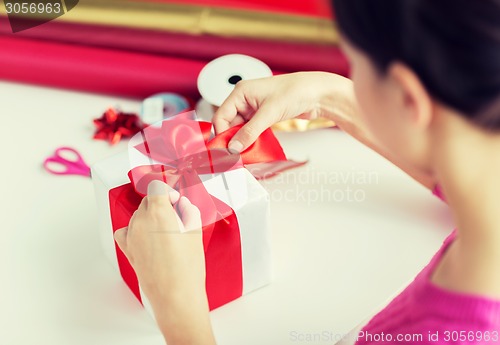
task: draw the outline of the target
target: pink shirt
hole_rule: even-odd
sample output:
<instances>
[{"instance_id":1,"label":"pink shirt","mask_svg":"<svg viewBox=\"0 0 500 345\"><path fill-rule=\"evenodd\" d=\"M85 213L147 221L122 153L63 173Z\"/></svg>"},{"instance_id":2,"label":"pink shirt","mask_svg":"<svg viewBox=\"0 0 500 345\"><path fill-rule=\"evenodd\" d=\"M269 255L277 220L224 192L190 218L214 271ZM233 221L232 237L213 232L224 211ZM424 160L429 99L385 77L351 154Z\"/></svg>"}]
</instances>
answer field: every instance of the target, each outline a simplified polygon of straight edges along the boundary
<instances>
[{"instance_id":1,"label":"pink shirt","mask_svg":"<svg viewBox=\"0 0 500 345\"><path fill-rule=\"evenodd\" d=\"M481 296L454 292L443 289L431 282L430 277L445 252L456 236L456 231L453 231L444 242L442 246L429 263L416 277L412 283L369 322L361 331L358 336L356 345L369 344L377 345L386 344L433 344L437 345L446 344L500 344L500 301ZM433 193L444 199L438 187Z\"/></svg>"}]
</instances>

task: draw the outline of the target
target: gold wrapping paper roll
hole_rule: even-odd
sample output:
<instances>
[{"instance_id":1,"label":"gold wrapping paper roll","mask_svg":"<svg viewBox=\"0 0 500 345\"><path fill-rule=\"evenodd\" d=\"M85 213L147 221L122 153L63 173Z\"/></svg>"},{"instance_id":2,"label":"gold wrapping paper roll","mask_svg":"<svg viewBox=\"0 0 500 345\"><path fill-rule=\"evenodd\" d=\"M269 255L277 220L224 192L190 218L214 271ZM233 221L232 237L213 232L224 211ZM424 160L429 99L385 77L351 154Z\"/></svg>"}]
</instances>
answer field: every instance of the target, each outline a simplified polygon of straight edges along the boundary
<instances>
[{"instance_id":1,"label":"gold wrapping paper roll","mask_svg":"<svg viewBox=\"0 0 500 345\"><path fill-rule=\"evenodd\" d=\"M338 32L332 21L326 18L319 18L289 14L272 13L260 11L244 10L217 7L164 3L127 1L128 0L80 0L77 6L57 19L58 20L77 23L96 24L174 31L195 34L207 34L225 36L249 37L300 42L309 42L329 44L338 43ZM0 5L0 12L5 15L5 8Z\"/></svg>"}]
</instances>

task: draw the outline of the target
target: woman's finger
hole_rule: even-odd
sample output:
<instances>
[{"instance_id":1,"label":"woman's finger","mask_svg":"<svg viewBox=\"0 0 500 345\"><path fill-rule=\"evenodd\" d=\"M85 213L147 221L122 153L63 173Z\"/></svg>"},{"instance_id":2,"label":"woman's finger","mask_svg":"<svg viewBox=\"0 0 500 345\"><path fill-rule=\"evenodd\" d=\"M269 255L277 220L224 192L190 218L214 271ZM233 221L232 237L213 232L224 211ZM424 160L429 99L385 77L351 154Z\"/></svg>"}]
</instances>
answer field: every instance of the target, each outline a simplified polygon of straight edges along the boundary
<instances>
[{"instance_id":1,"label":"woman's finger","mask_svg":"<svg viewBox=\"0 0 500 345\"><path fill-rule=\"evenodd\" d=\"M129 228L126 227L119 229L114 232L114 238L120 249L127 255L127 241L128 229Z\"/></svg>"},{"instance_id":2,"label":"woman's finger","mask_svg":"<svg viewBox=\"0 0 500 345\"><path fill-rule=\"evenodd\" d=\"M247 101L244 89L240 84L240 82L229 96L217 110L214 115L212 122L213 122L216 134L218 134L225 131L233 126L235 120L240 123L248 119L247 115L254 111ZM236 120L237 116L241 119Z\"/></svg>"},{"instance_id":3,"label":"woman's finger","mask_svg":"<svg viewBox=\"0 0 500 345\"><path fill-rule=\"evenodd\" d=\"M235 107L231 105L224 103L216 112L213 117L213 121L215 132L218 134L223 132L227 130L231 127L231 123L236 116L237 115L237 111Z\"/></svg>"},{"instance_id":4,"label":"woman's finger","mask_svg":"<svg viewBox=\"0 0 500 345\"><path fill-rule=\"evenodd\" d=\"M243 116L239 115L237 115L230 124L230 127L233 127L241 124L246 122L245 118Z\"/></svg>"},{"instance_id":5,"label":"woman's finger","mask_svg":"<svg viewBox=\"0 0 500 345\"><path fill-rule=\"evenodd\" d=\"M160 214L171 218L175 217L175 212L173 209L172 204L174 200L179 199L179 193L174 190L164 182L159 180L154 180L149 183L148 187L148 191L147 202L147 210L157 214Z\"/></svg>"},{"instance_id":6,"label":"woman's finger","mask_svg":"<svg viewBox=\"0 0 500 345\"><path fill-rule=\"evenodd\" d=\"M178 204L178 208L182 222L184 226L184 232L196 230L201 230L201 217L199 209L194 205L185 197L181 197Z\"/></svg>"},{"instance_id":7,"label":"woman's finger","mask_svg":"<svg viewBox=\"0 0 500 345\"><path fill-rule=\"evenodd\" d=\"M253 117L237 132L228 144L228 148L239 152L243 151L255 142L261 133L275 123L275 119L278 118L275 106L269 105L269 103L264 103L257 111Z\"/></svg>"},{"instance_id":8,"label":"woman's finger","mask_svg":"<svg viewBox=\"0 0 500 345\"><path fill-rule=\"evenodd\" d=\"M148 197L163 196L168 195L171 204L173 204L177 203L180 197L180 196L179 192L174 189L164 182L159 180L154 180L149 183L148 188Z\"/></svg>"}]
</instances>

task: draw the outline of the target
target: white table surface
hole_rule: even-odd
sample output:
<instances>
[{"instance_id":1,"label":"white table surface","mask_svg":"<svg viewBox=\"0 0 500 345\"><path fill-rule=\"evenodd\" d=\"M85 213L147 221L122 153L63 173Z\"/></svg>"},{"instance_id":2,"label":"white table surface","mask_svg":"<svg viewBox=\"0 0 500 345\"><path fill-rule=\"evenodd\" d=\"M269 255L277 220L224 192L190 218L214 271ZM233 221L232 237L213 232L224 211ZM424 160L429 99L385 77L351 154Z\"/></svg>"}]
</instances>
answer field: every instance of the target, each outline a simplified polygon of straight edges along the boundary
<instances>
[{"instance_id":1,"label":"white table surface","mask_svg":"<svg viewBox=\"0 0 500 345\"><path fill-rule=\"evenodd\" d=\"M264 184L272 195L273 283L212 312L211 317L219 345L274 344L333 344L336 336L346 333L382 305L424 266L453 227L447 207L390 163L341 132L332 129L304 133L279 133L279 138L289 158L311 159L308 165ZM140 103L134 100L4 82L0 82L1 150L2 156L0 250L0 345L47 344L159 345L164 342L153 321L136 300L103 255L96 230L96 210L92 181L82 177L50 175L41 168L41 161L62 145L76 147L90 164L126 149L124 142L112 147L103 141L92 140L93 128L92 119L101 115L107 107L119 105L125 111L138 111ZM307 338L320 334L320 339Z\"/></svg>"}]
</instances>

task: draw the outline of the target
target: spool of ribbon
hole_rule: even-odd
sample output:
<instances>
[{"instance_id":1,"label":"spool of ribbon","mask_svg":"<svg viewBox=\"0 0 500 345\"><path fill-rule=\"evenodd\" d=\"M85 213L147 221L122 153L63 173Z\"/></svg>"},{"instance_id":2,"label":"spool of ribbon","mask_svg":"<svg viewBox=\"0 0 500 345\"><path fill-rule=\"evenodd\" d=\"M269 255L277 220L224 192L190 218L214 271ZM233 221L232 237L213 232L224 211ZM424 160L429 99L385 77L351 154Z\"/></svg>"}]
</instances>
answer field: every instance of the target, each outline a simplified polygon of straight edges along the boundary
<instances>
[{"instance_id":1,"label":"spool of ribbon","mask_svg":"<svg viewBox=\"0 0 500 345\"><path fill-rule=\"evenodd\" d=\"M219 107L229 95L239 81L268 77L273 75L271 69L265 63L260 60L250 56L241 54L228 54L215 59L209 62L200 72L197 81L198 89L203 99L213 106Z\"/></svg>"},{"instance_id":2,"label":"spool of ribbon","mask_svg":"<svg viewBox=\"0 0 500 345\"><path fill-rule=\"evenodd\" d=\"M162 119L167 119L173 116L187 111L192 108L188 99L176 93L159 93L161 94L156 94L143 100L141 108L140 116L143 122L149 124L159 123Z\"/></svg>"},{"instance_id":3,"label":"spool of ribbon","mask_svg":"<svg viewBox=\"0 0 500 345\"><path fill-rule=\"evenodd\" d=\"M268 77L272 76L273 74L269 66L262 61L253 57L242 54L227 54L219 57L211 61L203 67L198 76L197 83L199 93L202 97L196 105L196 110L201 119L211 121L214 113L230 94L239 81Z\"/></svg>"}]
</instances>

